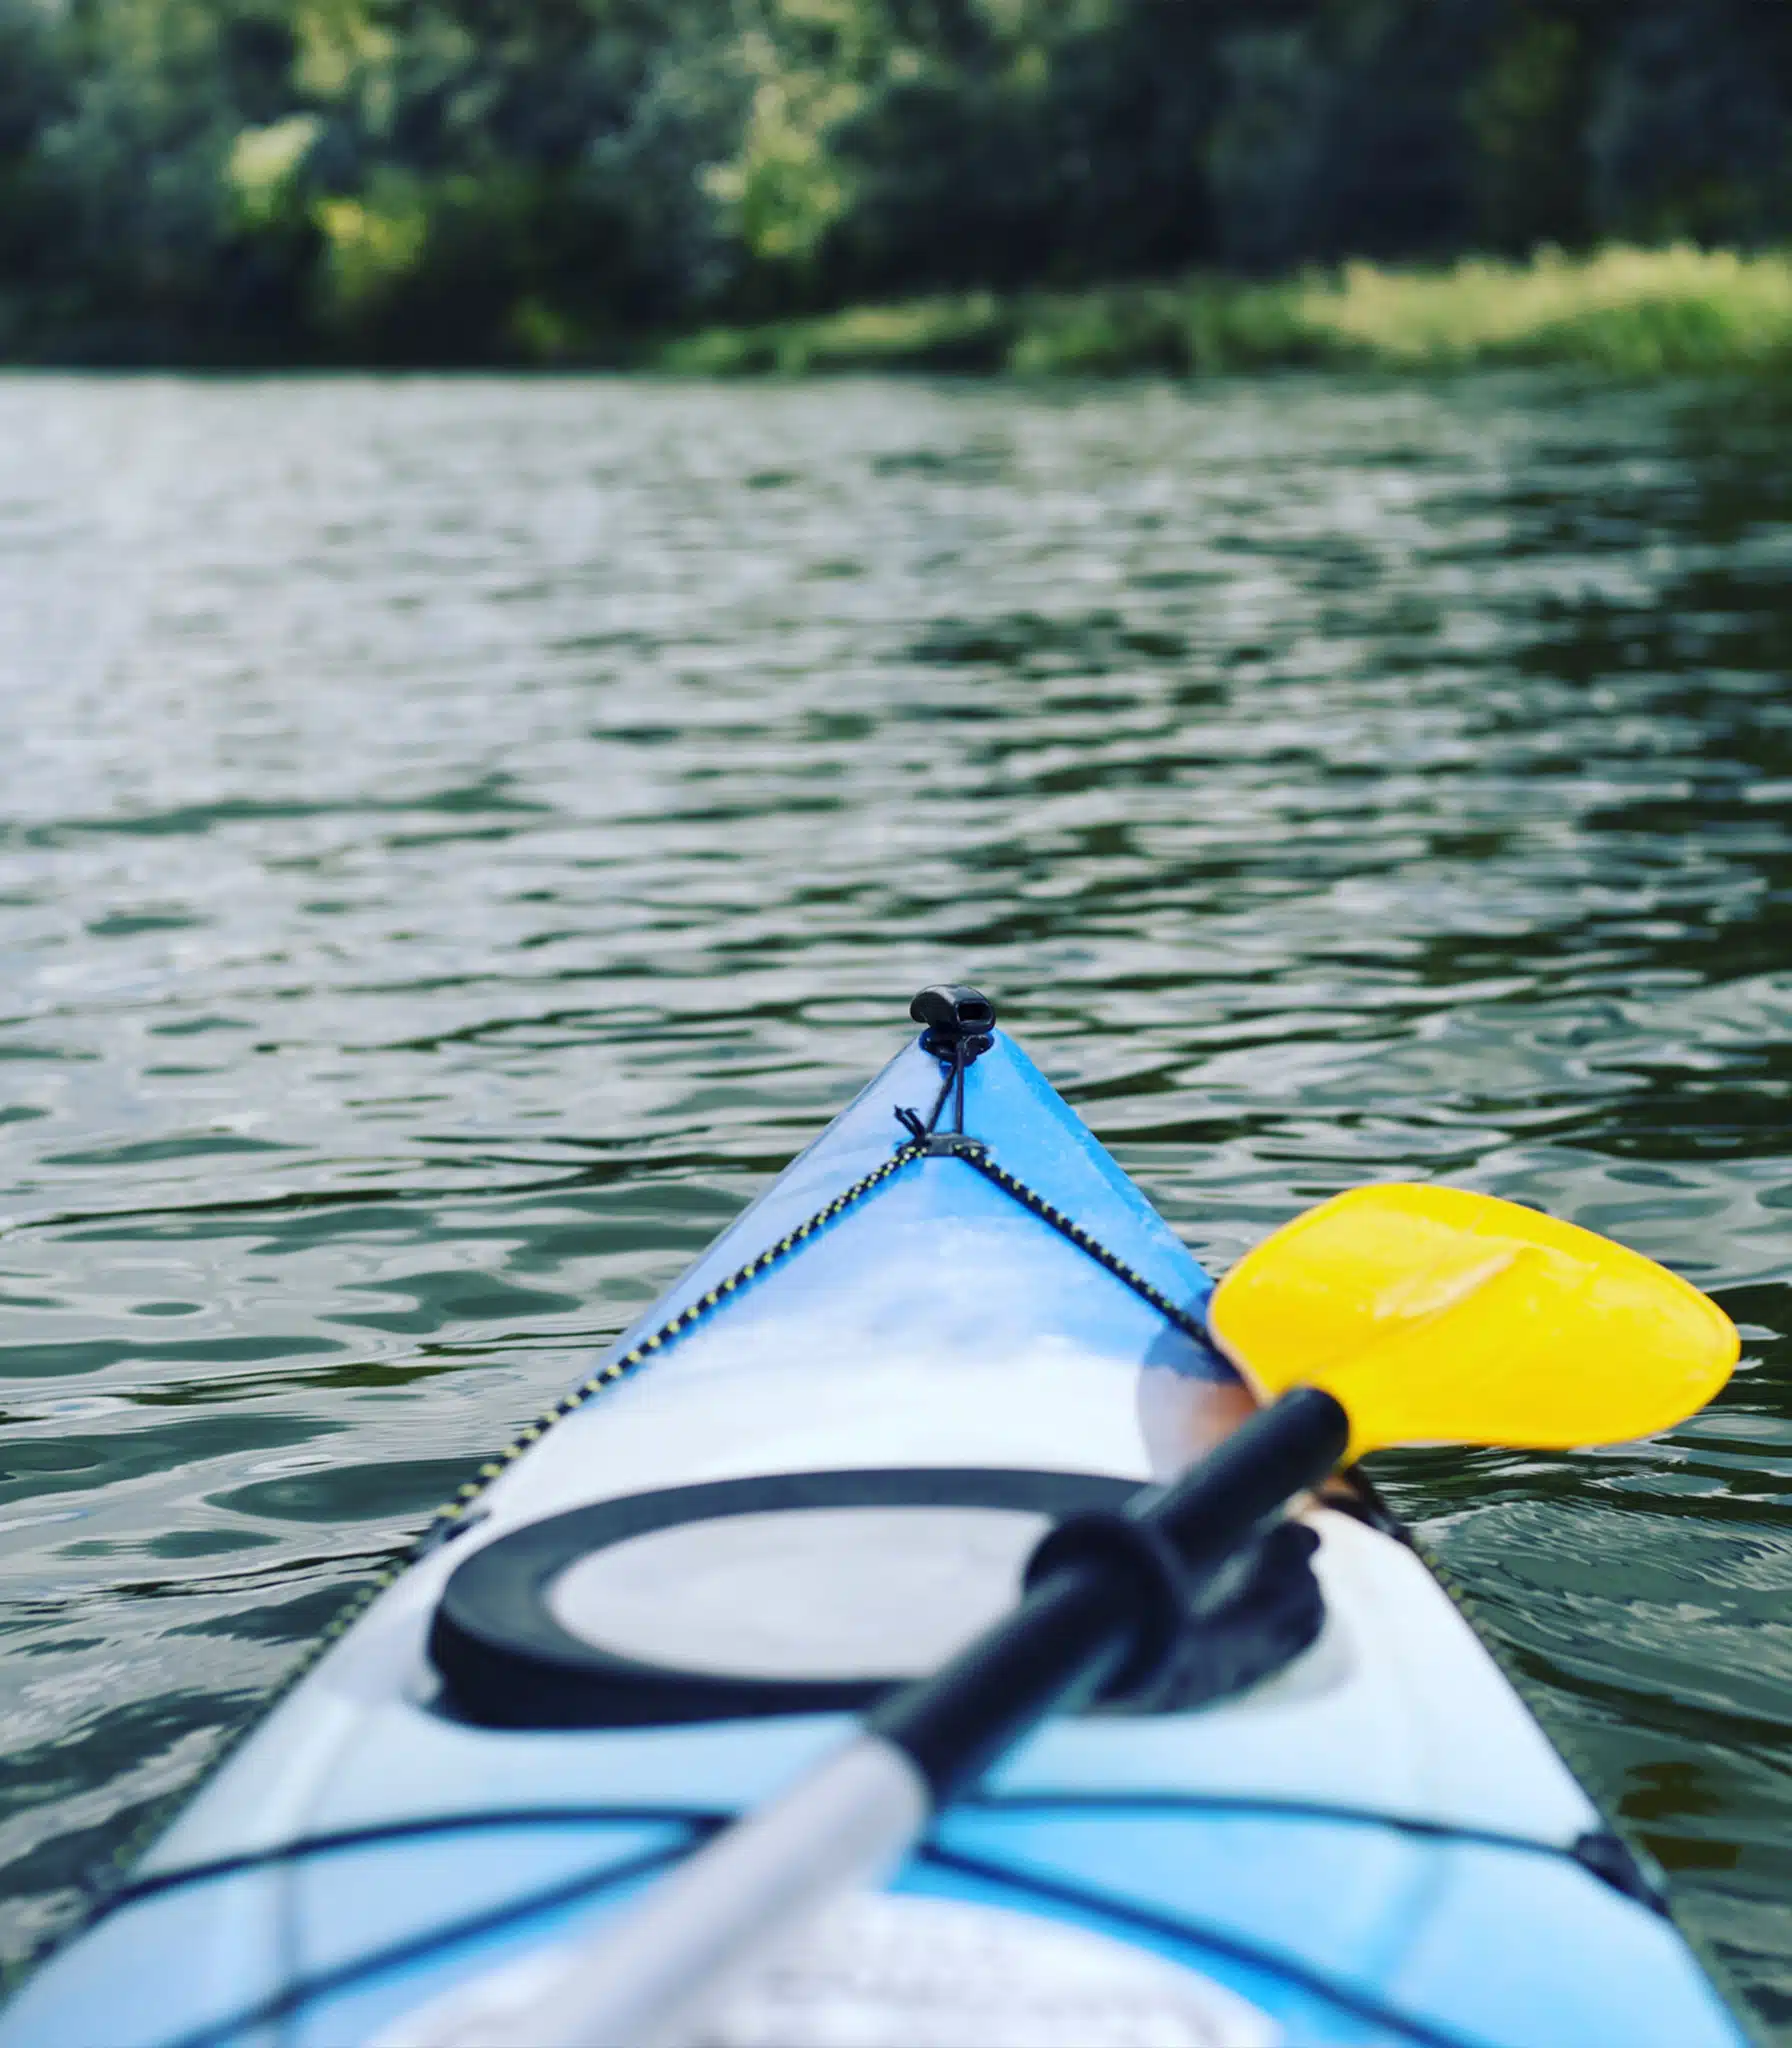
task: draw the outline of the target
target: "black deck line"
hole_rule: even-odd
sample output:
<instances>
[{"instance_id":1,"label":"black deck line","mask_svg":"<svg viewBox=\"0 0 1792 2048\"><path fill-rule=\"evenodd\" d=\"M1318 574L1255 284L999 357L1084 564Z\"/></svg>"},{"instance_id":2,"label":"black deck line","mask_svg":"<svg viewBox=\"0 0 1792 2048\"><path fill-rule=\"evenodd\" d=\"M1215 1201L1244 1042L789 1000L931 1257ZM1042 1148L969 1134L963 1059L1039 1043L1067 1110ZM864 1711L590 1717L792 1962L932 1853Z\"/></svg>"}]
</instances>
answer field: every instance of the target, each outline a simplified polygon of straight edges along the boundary
<instances>
[{"instance_id":1,"label":"black deck line","mask_svg":"<svg viewBox=\"0 0 1792 2048\"><path fill-rule=\"evenodd\" d=\"M1212 1927L1099 1894L1086 1893L1050 1878L930 1845L919 1851L923 1863L1073 1909L1079 1914L1219 1956L1275 1977L1371 2024L1390 2029L1419 2048L1485 2048L1483 2043L1407 2014L1288 1955ZM688 1851L689 1844L679 1843L632 1857L386 1947L294 1983L266 1999L165 2042L164 2048L221 2048L251 2028L291 2018L306 2007L355 1987L359 1983L564 1905L596 1897L612 1887L675 1865Z\"/></svg>"},{"instance_id":2,"label":"black deck line","mask_svg":"<svg viewBox=\"0 0 1792 2048\"><path fill-rule=\"evenodd\" d=\"M925 1847L920 1856L928 1864L1065 1906L1088 1918L1112 1920L1116 1925L1208 1952L1276 1977L1373 2025L1391 2030L1424 2048L1486 2048L1486 2042L1442 2028L1388 2006L1367 1992L1335 1979L1292 1956L1193 1920L1185 1920L1100 1893L1086 1893L1053 1879L957 1852Z\"/></svg>"},{"instance_id":3,"label":"black deck line","mask_svg":"<svg viewBox=\"0 0 1792 2048\"><path fill-rule=\"evenodd\" d=\"M100 1896L87 1923L92 1925L137 1902L192 1886L384 1843L456 1833L541 1826L672 1825L689 1828L701 1837L717 1831L736 1816L732 1811L665 1806L540 1807L476 1810L450 1815L425 1815L302 1836L272 1848L239 1853L151 1873Z\"/></svg>"},{"instance_id":4,"label":"black deck line","mask_svg":"<svg viewBox=\"0 0 1792 2048\"><path fill-rule=\"evenodd\" d=\"M154 1872L98 1899L89 1925L144 1900L192 1886L388 1842L487 1830L620 1825L680 1825L706 1836L739 1817L733 1810L669 1806L602 1806L522 1807L413 1817L302 1836L282 1845ZM1421 1838L1577 1861L1571 1844L1351 1806L1245 1795L1091 1791L973 1795L959 1800L941 1819L958 1812L993 1814L1032 1812L1209 1814L1380 1828Z\"/></svg>"},{"instance_id":5,"label":"black deck line","mask_svg":"<svg viewBox=\"0 0 1792 2048\"><path fill-rule=\"evenodd\" d=\"M373 1976L428 1958L431 1954L503 1929L541 1913L597 1896L611 1887L677 1864L690 1845L681 1842L619 1862L421 1934L290 1984L285 1990L194 2030L168 2039L162 2048L222 2048L251 2029L290 2018L309 2005L338 1994Z\"/></svg>"},{"instance_id":6,"label":"black deck line","mask_svg":"<svg viewBox=\"0 0 1792 2048\"><path fill-rule=\"evenodd\" d=\"M1165 1812L1315 1821L1384 1829L1417 1837L1577 1861L1572 1845L1491 1828L1393 1813L1340 1803L1243 1794L1089 1790L1002 1793L961 1797L942 1819L957 1811Z\"/></svg>"}]
</instances>

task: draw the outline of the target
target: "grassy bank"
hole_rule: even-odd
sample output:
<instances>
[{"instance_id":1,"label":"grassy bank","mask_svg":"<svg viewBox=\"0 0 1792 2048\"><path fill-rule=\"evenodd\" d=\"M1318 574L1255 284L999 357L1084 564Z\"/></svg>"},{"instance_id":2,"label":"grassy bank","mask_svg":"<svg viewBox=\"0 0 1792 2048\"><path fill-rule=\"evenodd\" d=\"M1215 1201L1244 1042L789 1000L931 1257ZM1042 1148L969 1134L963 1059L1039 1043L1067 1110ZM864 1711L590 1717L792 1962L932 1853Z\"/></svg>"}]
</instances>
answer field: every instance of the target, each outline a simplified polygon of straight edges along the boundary
<instances>
[{"instance_id":1,"label":"grassy bank","mask_svg":"<svg viewBox=\"0 0 1792 2048\"><path fill-rule=\"evenodd\" d=\"M662 345L655 366L676 373L723 376L905 368L1033 375L1109 375L1152 370L1185 376L1306 364L1427 372L1494 364L1575 365L1623 379L1687 372L1792 371L1792 254L1741 255L1677 246L1655 251L1613 246L1585 258L1545 252L1523 265L1469 259L1443 271L1392 270L1354 263L1340 272L1259 285L1209 277L1081 292L936 297L748 328L717 328Z\"/></svg>"}]
</instances>

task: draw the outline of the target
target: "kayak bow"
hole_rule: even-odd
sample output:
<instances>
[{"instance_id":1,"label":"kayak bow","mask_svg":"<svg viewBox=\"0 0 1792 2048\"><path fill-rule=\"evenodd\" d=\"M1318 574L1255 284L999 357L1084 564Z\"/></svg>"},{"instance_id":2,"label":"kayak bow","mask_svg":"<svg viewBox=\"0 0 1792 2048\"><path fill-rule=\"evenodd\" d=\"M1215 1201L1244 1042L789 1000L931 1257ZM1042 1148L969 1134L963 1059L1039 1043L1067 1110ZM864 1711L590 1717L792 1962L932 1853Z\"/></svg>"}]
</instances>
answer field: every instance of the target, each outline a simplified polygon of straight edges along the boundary
<instances>
[{"instance_id":1,"label":"kayak bow","mask_svg":"<svg viewBox=\"0 0 1792 2048\"><path fill-rule=\"evenodd\" d=\"M132 1875L0 2015L0 2045L536 2041L547 2010L578 2040L590 2007L555 2003L667 1872L701 1896L706 1841L756 1808L806 1848L805 1907L905 1849L934 1805L1061 1698L1072 1708L1029 1734L973 1796L941 1813L876 1892L831 1906L717 2004L677 2021L708 2043L1158 2041L1731 2047L1742 2038L1634 1858L1604 1824L1461 1615L1367 1492L1284 1521L1268 1511L1352 1449L1423 1435L1562 1443L1665 1426L1722 1383L1734 1335L1703 1297L1628 1252L1484 1197L1372 1188L1315 1212L1244 1261L1212 1307L1213 1332L1258 1383L1313 1419L1302 1460L1266 1466L1260 1444L1290 1432L1268 1409L1193 1484L1253 1467L1252 1504L1213 1523L1205 1550L1176 1541L1178 1622L1167 1638L1115 1581L1081 1597L1092 1648L999 1732L962 1742L938 1770L790 1810L860 1711L888 1734L928 1674L1001 1628L1027 1560L1054 1525L1085 1531L1082 1556L1035 1577L1035 1601L1091 1560L1242 1402L1234 1369L1207 1342L1211 1282L970 990L918 998L924 1031L570 1395L433 1522L418 1553L223 1765ZM1564 1340L1593 1329L1596 1392L1561 1367ZM1388 1247L1414 1225L1430 1233L1423 1258ZM776 1908L745 1943L803 1919Z\"/></svg>"}]
</instances>

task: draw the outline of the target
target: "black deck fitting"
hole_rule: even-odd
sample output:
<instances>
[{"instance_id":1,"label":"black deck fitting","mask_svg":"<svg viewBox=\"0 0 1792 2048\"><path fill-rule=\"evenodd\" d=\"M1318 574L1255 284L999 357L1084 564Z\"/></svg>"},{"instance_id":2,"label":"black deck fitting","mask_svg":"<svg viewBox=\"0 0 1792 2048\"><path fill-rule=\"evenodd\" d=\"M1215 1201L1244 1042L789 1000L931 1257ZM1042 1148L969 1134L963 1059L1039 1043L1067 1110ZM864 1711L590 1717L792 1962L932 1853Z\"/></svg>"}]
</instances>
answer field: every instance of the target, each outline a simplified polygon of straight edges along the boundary
<instances>
[{"instance_id":1,"label":"black deck fitting","mask_svg":"<svg viewBox=\"0 0 1792 2048\"><path fill-rule=\"evenodd\" d=\"M920 990L910 1003L911 1018L924 1027L923 1045L926 1050L949 1060L960 1056L966 1066L991 1046L996 1013L993 1003L979 991L962 985L935 985Z\"/></svg>"}]
</instances>

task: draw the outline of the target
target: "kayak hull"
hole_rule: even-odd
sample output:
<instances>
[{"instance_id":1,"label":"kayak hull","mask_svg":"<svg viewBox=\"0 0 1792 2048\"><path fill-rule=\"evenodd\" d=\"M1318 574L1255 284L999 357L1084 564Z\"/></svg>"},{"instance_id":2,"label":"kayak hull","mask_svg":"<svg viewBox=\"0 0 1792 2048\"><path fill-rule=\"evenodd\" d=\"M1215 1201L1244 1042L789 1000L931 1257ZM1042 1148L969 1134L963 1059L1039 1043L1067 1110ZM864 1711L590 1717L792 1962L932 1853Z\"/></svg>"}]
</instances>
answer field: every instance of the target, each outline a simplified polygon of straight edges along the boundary
<instances>
[{"instance_id":1,"label":"kayak hull","mask_svg":"<svg viewBox=\"0 0 1792 2048\"><path fill-rule=\"evenodd\" d=\"M448 1581L482 1550L555 1518L780 1475L953 1471L1140 1482L1169 1476L1187 1456L1182 1395L1222 1384L1227 1370L1179 1321L1197 1324L1212 1282L1006 1034L966 1075L965 1126L1007 1173L1100 1244L1141 1292L963 1157L913 1157L742 1286L703 1306L722 1282L886 1165L905 1137L898 1108L929 1109L940 1089L939 1061L911 1045L608 1355L617 1362L693 1307L697 1318L498 1468L454 1530L396 1578L202 1787L108 1911L32 1976L0 2019L0 2045L368 2042L455 1987L596 1927L733 1814L763 1801L816 1761L851 1725L839 1709L572 1727L499 1725L446 1689L429 1646ZM890 1893L1095 1937L1217 1988L1218 2039L1324 2045L1391 2040L1696 2048L1743 2038L1670 1920L1618 1885L1603 1820L1417 1553L1371 1520L1312 1509L1325 1626L1287 1668L1234 1696L1184 1711L1082 1714L1049 1722L940 1822ZM804 1552L814 1578L777 1642L744 1635L733 1660L834 1670L873 1642L905 1669L925 1667L936 1600L907 1546L849 1543L840 1522ZM778 1605L789 1544L770 1513L732 1527L712 1611L682 1613L676 1530L594 1572L609 1624L688 1664L731 1642L731 1617Z\"/></svg>"}]
</instances>

